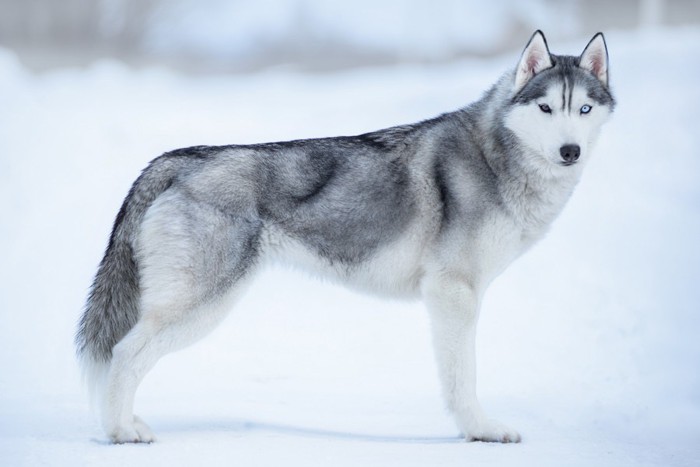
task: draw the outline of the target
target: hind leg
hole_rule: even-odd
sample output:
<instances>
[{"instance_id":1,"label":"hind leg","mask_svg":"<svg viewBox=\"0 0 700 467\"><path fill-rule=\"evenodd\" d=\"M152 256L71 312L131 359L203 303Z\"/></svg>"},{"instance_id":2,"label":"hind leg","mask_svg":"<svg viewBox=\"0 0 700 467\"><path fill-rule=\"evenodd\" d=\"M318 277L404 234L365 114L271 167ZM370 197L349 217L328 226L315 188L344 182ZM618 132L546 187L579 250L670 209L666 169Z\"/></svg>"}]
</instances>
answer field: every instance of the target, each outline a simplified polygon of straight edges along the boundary
<instances>
[{"instance_id":1,"label":"hind leg","mask_svg":"<svg viewBox=\"0 0 700 467\"><path fill-rule=\"evenodd\" d=\"M240 295L254 268L259 246L260 225L247 219L224 215L215 208L195 202L176 192L170 192L161 196L148 210L142 224L135 250L140 276L141 301L139 321L113 349L102 400L102 424L107 435L114 443L137 442L152 442L154 437L147 425L133 414L134 397L139 384L162 356L191 344L206 335L225 317L233 302Z\"/></svg>"},{"instance_id":2,"label":"hind leg","mask_svg":"<svg viewBox=\"0 0 700 467\"><path fill-rule=\"evenodd\" d=\"M212 303L193 308L179 306L179 313L175 312L175 304L164 313L153 310L144 311L144 316L127 335L114 347L111 366L108 373L102 409L103 428L111 441L116 443L149 442L156 440L149 428L140 418L133 414L133 407L136 390L145 376L155 365L160 358L170 352L183 348L204 336L224 318L229 307L230 300L222 299ZM242 288L239 284L236 289Z\"/></svg>"},{"instance_id":3,"label":"hind leg","mask_svg":"<svg viewBox=\"0 0 700 467\"><path fill-rule=\"evenodd\" d=\"M145 375L153 366L159 357L164 351L158 352L157 345L154 345L156 330L142 320L115 346L107 379L102 409L102 421L105 432L113 443L122 443L153 442L155 438L150 429L141 419L133 415L133 409L134 397L136 389Z\"/></svg>"}]
</instances>

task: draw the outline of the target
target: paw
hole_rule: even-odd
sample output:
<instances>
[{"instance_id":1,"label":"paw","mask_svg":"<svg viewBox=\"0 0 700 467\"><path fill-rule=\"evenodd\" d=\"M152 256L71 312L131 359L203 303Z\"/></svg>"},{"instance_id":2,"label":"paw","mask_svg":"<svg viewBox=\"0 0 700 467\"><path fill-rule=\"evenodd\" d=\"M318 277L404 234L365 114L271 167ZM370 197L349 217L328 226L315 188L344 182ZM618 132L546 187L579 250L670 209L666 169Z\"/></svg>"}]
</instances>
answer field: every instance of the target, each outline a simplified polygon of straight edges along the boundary
<instances>
[{"instance_id":1,"label":"paw","mask_svg":"<svg viewBox=\"0 0 700 467\"><path fill-rule=\"evenodd\" d=\"M152 443L156 439L149 427L139 417L134 416L132 423L117 427L109 431L109 437L113 444L138 443Z\"/></svg>"},{"instance_id":2,"label":"paw","mask_svg":"<svg viewBox=\"0 0 700 467\"><path fill-rule=\"evenodd\" d=\"M465 432L465 437L467 441L497 442L502 443L518 443L522 440L520 434L516 431L494 420L484 420L475 427Z\"/></svg>"}]
</instances>

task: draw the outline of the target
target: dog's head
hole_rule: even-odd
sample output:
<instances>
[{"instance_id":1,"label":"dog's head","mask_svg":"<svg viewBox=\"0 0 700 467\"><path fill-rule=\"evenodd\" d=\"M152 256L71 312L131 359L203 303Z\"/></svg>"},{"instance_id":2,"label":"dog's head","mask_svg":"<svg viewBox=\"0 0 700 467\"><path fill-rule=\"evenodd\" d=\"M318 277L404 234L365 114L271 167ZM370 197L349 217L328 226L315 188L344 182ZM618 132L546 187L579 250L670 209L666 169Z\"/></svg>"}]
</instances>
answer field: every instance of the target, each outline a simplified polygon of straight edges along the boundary
<instances>
[{"instance_id":1,"label":"dog's head","mask_svg":"<svg viewBox=\"0 0 700 467\"><path fill-rule=\"evenodd\" d=\"M602 33L596 34L584 49L580 56L558 56L550 53L543 33L536 30L525 48L515 71L510 104L504 117L504 123L537 159L552 169L559 167L563 170L587 160L602 125L609 117L616 103L609 89L607 47Z\"/></svg>"}]
</instances>

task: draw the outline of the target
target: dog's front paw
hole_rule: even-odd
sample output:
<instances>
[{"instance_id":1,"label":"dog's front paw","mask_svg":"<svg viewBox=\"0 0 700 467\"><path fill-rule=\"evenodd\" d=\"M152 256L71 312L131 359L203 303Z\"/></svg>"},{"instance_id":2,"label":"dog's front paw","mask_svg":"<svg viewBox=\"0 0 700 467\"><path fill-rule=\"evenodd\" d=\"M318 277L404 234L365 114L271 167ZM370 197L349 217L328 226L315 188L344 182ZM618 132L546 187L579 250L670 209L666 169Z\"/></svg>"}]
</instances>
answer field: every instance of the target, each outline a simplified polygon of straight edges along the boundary
<instances>
[{"instance_id":1,"label":"dog's front paw","mask_svg":"<svg viewBox=\"0 0 700 467\"><path fill-rule=\"evenodd\" d=\"M155 437L148 426L139 417L135 416L132 424L116 427L110 430L108 434L111 442L116 444L135 443L151 443L155 441Z\"/></svg>"},{"instance_id":2,"label":"dog's front paw","mask_svg":"<svg viewBox=\"0 0 700 467\"><path fill-rule=\"evenodd\" d=\"M494 420L484 420L475 427L466 431L465 434L466 441L500 442L501 443L518 443L522 440L520 434L516 431Z\"/></svg>"}]
</instances>

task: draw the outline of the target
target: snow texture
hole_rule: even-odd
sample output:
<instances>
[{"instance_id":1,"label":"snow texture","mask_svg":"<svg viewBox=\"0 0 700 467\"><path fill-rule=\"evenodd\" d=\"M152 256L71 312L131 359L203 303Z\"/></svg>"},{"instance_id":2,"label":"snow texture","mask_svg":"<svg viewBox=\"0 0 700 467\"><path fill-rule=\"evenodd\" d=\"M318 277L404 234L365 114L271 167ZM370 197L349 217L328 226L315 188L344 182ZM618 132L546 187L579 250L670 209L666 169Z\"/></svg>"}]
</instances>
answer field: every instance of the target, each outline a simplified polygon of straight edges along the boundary
<instances>
[{"instance_id":1,"label":"snow texture","mask_svg":"<svg viewBox=\"0 0 700 467\"><path fill-rule=\"evenodd\" d=\"M188 145L242 143L356 133L426 118L473 101L517 58L515 54L488 61L465 61L426 68L411 66L308 75L279 70L244 76L185 77L162 69L132 71L115 62L101 62L87 69L68 69L37 76L26 72L10 52L0 51L0 259L0 465L162 465L439 466L443 465L554 466L700 466L700 286L700 132L700 29L610 34L611 82L620 103L570 204L544 240L497 279L486 296L478 338L479 391L485 409L524 434L521 445L463 443L441 403L425 313L419 303L389 302L356 294L289 270L271 270L259 279L222 326L202 342L162 360L137 393L136 412L149 423L160 440L152 445L109 446L88 407L74 357L73 334L89 285L105 247L114 216L133 179L150 159L167 150ZM579 53L584 44L550 44L556 52Z\"/></svg>"}]
</instances>

